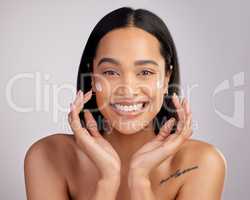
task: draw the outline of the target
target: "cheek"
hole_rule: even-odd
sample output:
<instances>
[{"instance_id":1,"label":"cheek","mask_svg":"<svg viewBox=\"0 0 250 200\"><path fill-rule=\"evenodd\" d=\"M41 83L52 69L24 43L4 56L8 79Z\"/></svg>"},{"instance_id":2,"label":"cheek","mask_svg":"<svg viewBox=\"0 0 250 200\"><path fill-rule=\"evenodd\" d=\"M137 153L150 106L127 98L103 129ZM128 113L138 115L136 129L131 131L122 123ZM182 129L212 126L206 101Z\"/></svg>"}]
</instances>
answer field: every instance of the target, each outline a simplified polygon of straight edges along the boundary
<instances>
[{"instance_id":1,"label":"cheek","mask_svg":"<svg viewBox=\"0 0 250 200\"><path fill-rule=\"evenodd\" d=\"M163 104L163 96L158 90L156 95L155 93L154 99L153 97L150 108L150 112L151 111L154 113L158 113L160 110Z\"/></svg>"},{"instance_id":2,"label":"cheek","mask_svg":"<svg viewBox=\"0 0 250 200\"><path fill-rule=\"evenodd\" d=\"M152 112L159 112L163 104L164 99L163 88L163 82L161 80L157 80L154 84L155 85L152 85L150 92L151 102L152 100L150 108Z\"/></svg>"},{"instance_id":3,"label":"cheek","mask_svg":"<svg viewBox=\"0 0 250 200\"><path fill-rule=\"evenodd\" d=\"M103 112L109 105L110 89L110 87L106 84L108 83L104 83L101 81L97 81L95 85L96 91L96 101L99 111Z\"/></svg>"}]
</instances>

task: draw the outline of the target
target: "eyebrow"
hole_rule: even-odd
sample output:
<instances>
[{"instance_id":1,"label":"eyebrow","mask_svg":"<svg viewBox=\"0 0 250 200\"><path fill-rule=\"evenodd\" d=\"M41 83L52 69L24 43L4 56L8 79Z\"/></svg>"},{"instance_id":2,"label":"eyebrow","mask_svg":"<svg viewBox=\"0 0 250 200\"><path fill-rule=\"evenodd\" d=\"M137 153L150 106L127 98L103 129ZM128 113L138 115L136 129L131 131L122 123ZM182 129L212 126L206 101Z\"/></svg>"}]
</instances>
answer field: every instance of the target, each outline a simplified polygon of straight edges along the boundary
<instances>
[{"instance_id":1,"label":"eyebrow","mask_svg":"<svg viewBox=\"0 0 250 200\"><path fill-rule=\"evenodd\" d=\"M121 65L120 62L112 58L106 57L102 58L98 63L97 66L101 65L101 64L106 62L111 63L117 65ZM152 64L158 66L160 65L155 61L153 60L136 60L134 63L134 65L138 66L139 65Z\"/></svg>"}]
</instances>

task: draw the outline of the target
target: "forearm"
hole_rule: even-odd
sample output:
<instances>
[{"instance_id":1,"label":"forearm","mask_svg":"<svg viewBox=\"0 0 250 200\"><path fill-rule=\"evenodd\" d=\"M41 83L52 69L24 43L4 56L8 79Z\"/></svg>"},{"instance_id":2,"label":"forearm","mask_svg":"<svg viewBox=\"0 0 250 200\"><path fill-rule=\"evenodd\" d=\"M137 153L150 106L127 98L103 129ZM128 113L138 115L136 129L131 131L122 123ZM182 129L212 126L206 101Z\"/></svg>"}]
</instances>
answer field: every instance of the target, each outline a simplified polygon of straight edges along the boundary
<instances>
[{"instance_id":1,"label":"forearm","mask_svg":"<svg viewBox=\"0 0 250 200\"><path fill-rule=\"evenodd\" d=\"M151 183L149 179L133 178L133 180L130 180L129 187L131 196L131 200L156 200L155 194L153 192L151 187Z\"/></svg>"},{"instance_id":2,"label":"forearm","mask_svg":"<svg viewBox=\"0 0 250 200\"><path fill-rule=\"evenodd\" d=\"M101 180L97 183L96 190L96 191L94 195L91 199L92 200L103 200L104 198L108 200L115 200L116 198L117 193L119 188L120 183L119 180L109 181L111 180Z\"/></svg>"}]
</instances>

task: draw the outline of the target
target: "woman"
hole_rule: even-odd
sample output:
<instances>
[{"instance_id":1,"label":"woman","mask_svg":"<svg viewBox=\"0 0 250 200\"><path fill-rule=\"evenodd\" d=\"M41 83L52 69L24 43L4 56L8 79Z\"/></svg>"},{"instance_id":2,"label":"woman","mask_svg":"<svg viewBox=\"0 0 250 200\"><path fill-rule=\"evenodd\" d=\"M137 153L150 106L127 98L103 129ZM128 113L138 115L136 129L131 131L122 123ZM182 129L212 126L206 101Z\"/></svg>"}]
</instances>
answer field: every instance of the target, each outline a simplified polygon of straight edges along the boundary
<instances>
[{"instance_id":1,"label":"woman","mask_svg":"<svg viewBox=\"0 0 250 200\"><path fill-rule=\"evenodd\" d=\"M78 73L77 86L77 97L71 105L68 120L74 134L54 134L41 139L33 144L26 153L24 166L27 198L31 200L62 200L71 199L82 200L86 199L97 200L141 200L166 200L170 199L185 200L220 200L222 195L226 168L226 162L222 154L210 144L201 141L190 139L192 132L192 116L189 104L186 98L179 102L179 68L177 54L171 34L162 20L152 12L142 9L133 10L132 8L124 7L113 11L102 18L95 27L88 40L83 53Z\"/></svg>"}]
</instances>

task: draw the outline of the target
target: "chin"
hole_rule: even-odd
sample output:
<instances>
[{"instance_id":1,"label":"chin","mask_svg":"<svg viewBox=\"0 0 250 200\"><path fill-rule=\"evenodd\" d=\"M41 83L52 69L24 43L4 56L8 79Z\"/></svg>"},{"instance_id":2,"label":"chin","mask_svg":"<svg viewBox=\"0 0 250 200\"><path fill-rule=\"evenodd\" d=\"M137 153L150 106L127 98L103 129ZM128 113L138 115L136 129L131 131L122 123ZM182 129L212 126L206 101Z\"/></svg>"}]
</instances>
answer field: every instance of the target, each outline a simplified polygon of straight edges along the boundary
<instances>
[{"instance_id":1,"label":"chin","mask_svg":"<svg viewBox=\"0 0 250 200\"><path fill-rule=\"evenodd\" d=\"M115 130L122 134L126 135L130 135L135 134L143 130L143 128L134 128L134 129L127 127L116 127L118 128L114 127L113 127Z\"/></svg>"},{"instance_id":2,"label":"chin","mask_svg":"<svg viewBox=\"0 0 250 200\"><path fill-rule=\"evenodd\" d=\"M150 122L150 120L147 121L141 120L126 120L128 121L120 120L114 120L112 124L112 129L114 129L119 132L123 134L124 134L128 135L137 133L147 128ZM144 123L142 122L144 121Z\"/></svg>"}]
</instances>

